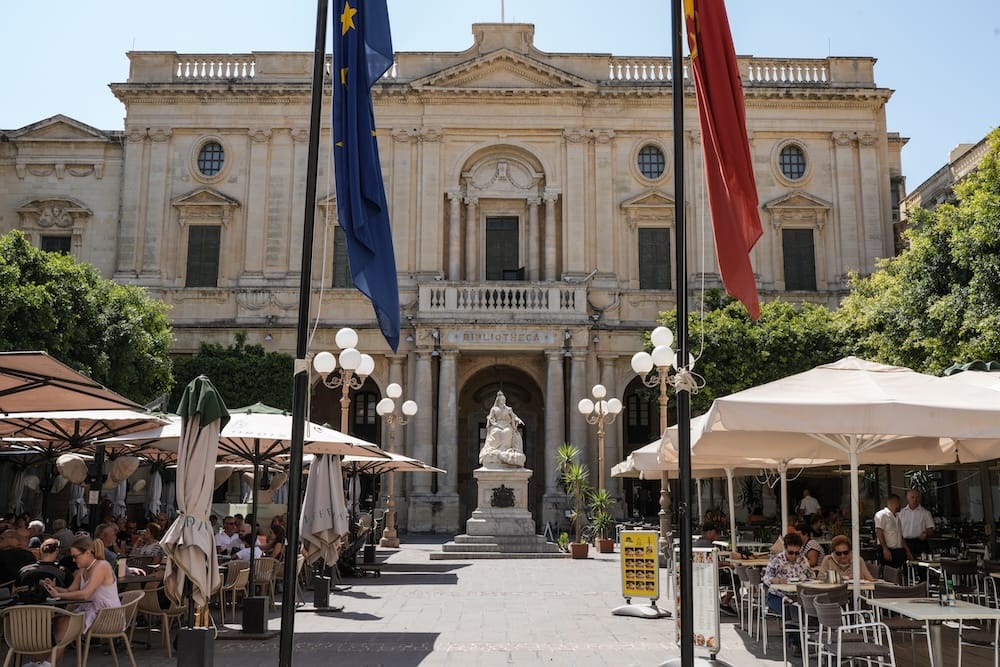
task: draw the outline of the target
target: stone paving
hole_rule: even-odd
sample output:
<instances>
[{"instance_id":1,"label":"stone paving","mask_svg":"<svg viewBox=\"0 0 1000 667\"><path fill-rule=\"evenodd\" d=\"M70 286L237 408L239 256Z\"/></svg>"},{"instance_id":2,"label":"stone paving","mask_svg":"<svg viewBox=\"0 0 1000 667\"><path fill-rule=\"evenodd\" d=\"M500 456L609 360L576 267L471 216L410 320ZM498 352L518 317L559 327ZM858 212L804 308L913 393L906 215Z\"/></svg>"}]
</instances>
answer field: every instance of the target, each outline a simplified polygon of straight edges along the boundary
<instances>
[{"instance_id":1,"label":"stone paving","mask_svg":"<svg viewBox=\"0 0 1000 667\"><path fill-rule=\"evenodd\" d=\"M671 618L653 620L615 616L609 612L624 602L619 592L618 555L598 555L593 548L589 559L430 561L430 553L439 551L444 540L402 535L403 545L399 550L379 550L379 560L386 560L381 577L346 578L342 583L353 588L331 596L331 603L345 606L342 612L302 612L296 613L294 665L405 666L535 665L598 666L657 665L680 654L674 643L675 621ZM278 664L278 639L263 640L217 640L214 661L218 667L249 667ZM721 659L736 667L781 662L780 644L774 639L768 659L758 658L759 648L736 631L733 619L723 619ZM161 648L136 648L137 664L152 667L175 664ZM89 664L100 667L113 664L98 648ZM280 628L280 615L274 612L269 628Z\"/></svg>"}]
</instances>

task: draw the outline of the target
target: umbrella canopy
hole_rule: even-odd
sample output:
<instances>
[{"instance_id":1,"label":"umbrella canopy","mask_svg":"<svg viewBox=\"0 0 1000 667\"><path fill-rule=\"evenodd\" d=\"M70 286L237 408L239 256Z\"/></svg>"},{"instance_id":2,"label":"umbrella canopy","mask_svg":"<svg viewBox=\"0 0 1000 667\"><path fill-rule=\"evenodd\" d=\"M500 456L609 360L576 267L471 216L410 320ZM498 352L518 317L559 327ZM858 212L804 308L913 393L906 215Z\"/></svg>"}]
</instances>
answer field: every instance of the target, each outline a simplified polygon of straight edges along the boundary
<instances>
[{"instance_id":1,"label":"umbrella canopy","mask_svg":"<svg viewBox=\"0 0 1000 667\"><path fill-rule=\"evenodd\" d=\"M427 464L417 459L394 453L387 453L388 458L353 455L344 456L341 463L345 466L350 466L353 472L376 475L389 472L415 472L446 473L445 470ZM305 451L309 453L309 446L305 446Z\"/></svg>"},{"instance_id":2,"label":"umbrella canopy","mask_svg":"<svg viewBox=\"0 0 1000 667\"><path fill-rule=\"evenodd\" d=\"M164 578L164 589L173 600L181 602L185 580L192 584L191 595L198 608L206 607L211 596L221 584L213 533L209 520L214 484L214 466L217 456L220 429L229 419L228 412L220 396L208 378L200 375L186 387L178 411L183 421L182 433L178 450L177 486L180 514L162 538L161 543L169 558Z\"/></svg>"},{"instance_id":3,"label":"umbrella canopy","mask_svg":"<svg viewBox=\"0 0 1000 667\"><path fill-rule=\"evenodd\" d=\"M851 463L852 536L855 550L859 548L860 528L857 470L860 462L885 463L947 463L955 460L954 438L997 438L1000 434L1000 404L983 389L965 386L903 368L848 358L714 400L700 433L692 428L692 458L710 463L713 456L750 456L827 458ZM859 581L859 560L855 558L854 581Z\"/></svg>"},{"instance_id":4,"label":"umbrella canopy","mask_svg":"<svg viewBox=\"0 0 1000 667\"><path fill-rule=\"evenodd\" d=\"M340 456L317 455L312 463L303 501L300 523L300 533L307 561L312 564L322 558L328 566L335 564L338 557L340 540L349 532L349 519L344 494Z\"/></svg>"},{"instance_id":5,"label":"umbrella canopy","mask_svg":"<svg viewBox=\"0 0 1000 667\"><path fill-rule=\"evenodd\" d=\"M0 413L31 412L57 409L62 410L112 410L121 409L141 411L142 406L110 390L45 353L40 351L0 352Z\"/></svg>"},{"instance_id":6,"label":"umbrella canopy","mask_svg":"<svg viewBox=\"0 0 1000 667\"><path fill-rule=\"evenodd\" d=\"M83 449L93 440L102 439L151 428L163 424L165 420L153 414L146 412L141 407L136 409L93 409L20 412L0 414L0 432L5 436L34 439L38 443L32 446L37 450L56 454L68 451Z\"/></svg>"}]
</instances>

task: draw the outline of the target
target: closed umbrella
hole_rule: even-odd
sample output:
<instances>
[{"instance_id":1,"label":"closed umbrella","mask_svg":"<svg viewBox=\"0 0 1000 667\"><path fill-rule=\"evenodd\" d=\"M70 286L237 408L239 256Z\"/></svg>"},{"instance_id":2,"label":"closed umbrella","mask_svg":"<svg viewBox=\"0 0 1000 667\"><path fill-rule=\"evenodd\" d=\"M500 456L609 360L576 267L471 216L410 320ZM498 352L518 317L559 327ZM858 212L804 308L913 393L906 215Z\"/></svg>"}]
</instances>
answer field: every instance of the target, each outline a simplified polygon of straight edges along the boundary
<instances>
[{"instance_id":1,"label":"closed umbrella","mask_svg":"<svg viewBox=\"0 0 1000 667\"><path fill-rule=\"evenodd\" d=\"M151 470L147 489L146 504L147 516L155 517L161 509L162 505L161 501L163 486L162 477L159 468L155 466Z\"/></svg>"},{"instance_id":2,"label":"closed umbrella","mask_svg":"<svg viewBox=\"0 0 1000 667\"><path fill-rule=\"evenodd\" d=\"M206 376L198 376L185 389L178 411L184 422L178 448L178 465L177 474L179 515L160 541L169 558L164 578L164 587L169 597L178 602L182 600L185 583L190 582L192 600L199 610L206 608L211 596L221 584L213 532L209 520L214 484L214 468L217 456L220 429L229 419L229 413L215 388Z\"/></svg>"},{"instance_id":3,"label":"closed umbrella","mask_svg":"<svg viewBox=\"0 0 1000 667\"><path fill-rule=\"evenodd\" d=\"M349 523L347 507L345 501L340 456L332 455L317 455L311 465L301 512L300 532L306 559L310 564L322 559L330 566L337 562L340 541L349 532Z\"/></svg>"}]
</instances>

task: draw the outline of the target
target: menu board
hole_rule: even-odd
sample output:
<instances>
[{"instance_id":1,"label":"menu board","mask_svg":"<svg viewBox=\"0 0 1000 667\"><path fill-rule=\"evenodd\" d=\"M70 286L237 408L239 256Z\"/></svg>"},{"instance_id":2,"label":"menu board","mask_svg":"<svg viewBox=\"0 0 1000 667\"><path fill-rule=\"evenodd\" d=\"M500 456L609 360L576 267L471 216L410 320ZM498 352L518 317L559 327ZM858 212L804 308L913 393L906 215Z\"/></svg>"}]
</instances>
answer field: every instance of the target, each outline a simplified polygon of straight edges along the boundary
<instances>
[{"instance_id":1,"label":"menu board","mask_svg":"<svg viewBox=\"0 0 1000 667\"><path fill-rule=\"evenodd\" d=\"M622 531L620 538L621 547L620 552L622 584L622 595L627 599L634 597L659 598L659 576L657 546L659 535L658 531Z\"/></svg>"},{"instance_id":2,"label":"menu board","mask_svg":"<svg viewBox=\"0 0 1000 667\"><path fill-rule=\"evenodd\" d=\"M710 654L715 655L720 651L720 606L718 576L718 551L714 548L699 548L692 548L693 636L693 643L696 648L706 649ZM675 548L675 558L676 568L675 573L676 609L680 609L682 602L680 596L680 566L679 552ZM680 614L676 613L678 642L680 642Z\"/></svg>"}]
</instances>

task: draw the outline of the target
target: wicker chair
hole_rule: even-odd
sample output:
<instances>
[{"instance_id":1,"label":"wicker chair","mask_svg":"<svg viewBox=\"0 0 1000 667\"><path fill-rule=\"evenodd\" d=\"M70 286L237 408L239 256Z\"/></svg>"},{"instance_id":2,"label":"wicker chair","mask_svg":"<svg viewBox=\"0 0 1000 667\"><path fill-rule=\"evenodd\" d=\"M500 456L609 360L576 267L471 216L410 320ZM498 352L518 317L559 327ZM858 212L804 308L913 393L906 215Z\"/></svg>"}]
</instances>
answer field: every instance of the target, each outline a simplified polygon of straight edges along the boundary
<instances>
[{"instance_id":1,"label":"wicker chair","mask_svg":"<svg viewBox=\"0 0 1000 667\"><path fill-rule=\"evenodd\" d=\"M131 645L131 637L134 627L138 603L143 595L143 591L127 591L121 595L122 602L121 606L100 609L93 622L84 635L83 665L87 664L92 639L106 639L112 655L115 667L119 665L115 646L115 640L121 640L129 656L132 667L137 667Z\"/></svg>"},{"instance_id":2,"label":"wicker chair","mask_svg":"<svg viewBox=\"0 0 1000 667\"><path fill-rule=\"evenodd\" d=\"M172 657L172 642L170 636L170 628L175 619L179 625L181 617L187 612L186 606L173 603L166 610L160 607L159 594L163 588L142 590L142 595L138 603L138 611L148 619L147 636L151 633L153 618L159 619L161 636L161 645L167 649L168 657Z\"/></svg>"},{"instance_id":3,"label":"wicker chair","mask_svg":"<svg viewBox=\"0 0 1000 667\"><path fill-rule=\"evenodd\" d=\"M276 559L268 557L262 557L253 560L253 583L256 590L251 593L253 594L260 593L267 596L271 607L275 606L274 592L275 590L275 573L279 564Z\"/></svg>"},{"instance_id":4,"label":"wicker chair","mask_svg":"<svg viewBox=\"0 0 1000 667\"><path fill-rule=\"evenodd\" d=\"M8 649L3 665L9 667L15 655L33 655L50 652L49 662L55 664L57 651L76 641L78 667L82 664L81 659L82 633L85 616L48 605L21 605L8 608L2 612L3 633ZM57 642L52 639L55 620L60 617L67 617L69 621L63 638Z\"/></svg>"},{"instance_id":5,"label":"wicker chair","mask_svg":"<svg viewBox=\"0 0 1000 667\"><path fill-rule=\"evenodd\" d=\"M245 597L247 593L247 589L249 578L249 567L232 567L227 570L227 576L225 580L218 590L221 620L221 625L225 624L226 593L229 593L231 609L234 618L236 613L236 607L237 595L241 594Z\"/></svg>"}]
</instances>

